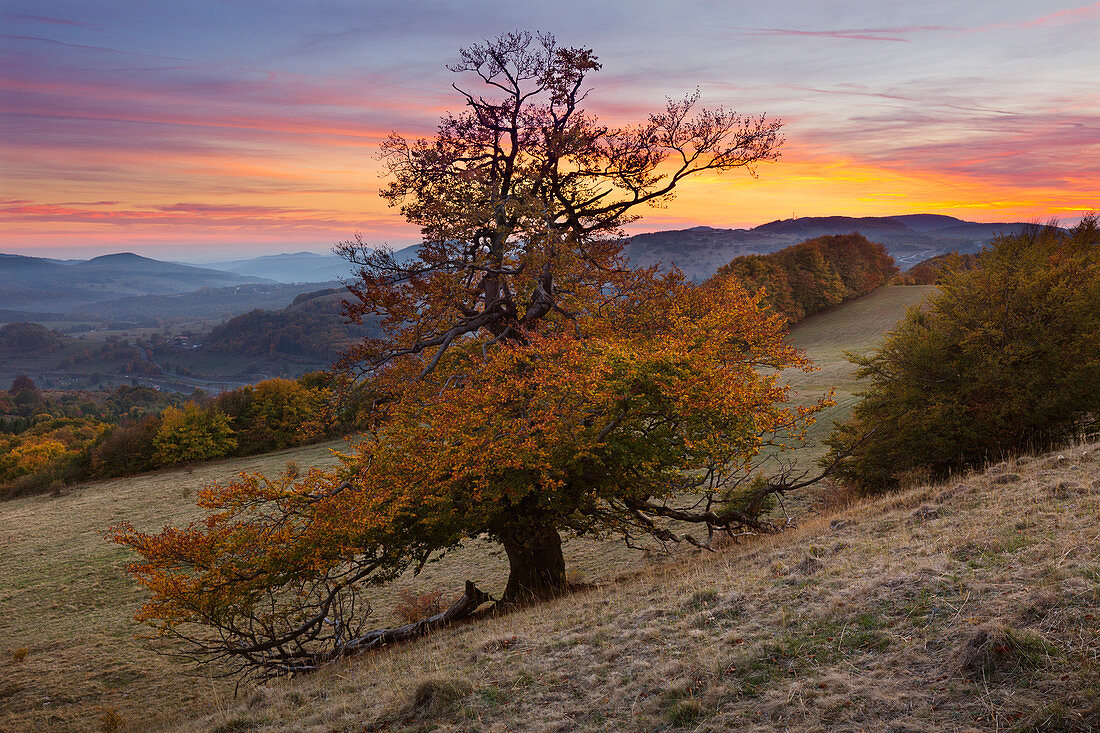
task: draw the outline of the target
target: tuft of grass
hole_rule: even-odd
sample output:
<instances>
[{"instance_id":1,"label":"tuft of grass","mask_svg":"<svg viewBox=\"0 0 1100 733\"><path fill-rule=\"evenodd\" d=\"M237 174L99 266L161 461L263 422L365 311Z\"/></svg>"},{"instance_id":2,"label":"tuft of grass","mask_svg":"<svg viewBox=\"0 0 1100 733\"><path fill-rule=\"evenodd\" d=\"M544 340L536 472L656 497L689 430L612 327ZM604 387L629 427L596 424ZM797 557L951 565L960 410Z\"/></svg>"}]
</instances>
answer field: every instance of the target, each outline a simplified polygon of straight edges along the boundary
<instances>
[{"instance_id":1,"label":"tuft of grass","mask_svg":"<svg viewBox=\"0 0 1100 733\"><path fill-rule=\"evenodd\" d=\"M438 718L451 714L459 707L459 703L473 692L473 686L464 680L434 678L423 681L416 687L407 703L406 712L410 717L433 719Z\"/></svg>"},{"instance_id":2,"label":"tuft of grass","mask_svg":"<svg viewBox=\"0 0 1100 733\"><path fill-rule=\"evenodd\" d=\"M705 714L705 710L700 702L692 697L687 699L678 699L671 702L665 709L664 717L671 725L679 727L688 725L694 722Z\"/></svg>"},{"instance_id":3,"label":"tuft of grass","mask_svg":"<svg viewBox=\"0 0 1100 733\"><path fill-rule=\"evenodd\" d=\"M100 733L118 733L125 724L125 720L119 713L116 707L108 707L102 709L98 719Z\"/></svg>"},{"instance_id":4,"label":"tuft of grass","mask_svg":"<svg viewBox=\"0 0 1100 733\"><path fill-rule=\"evenodd\" d=\"M19 663L25 660L29 653L29 649L26 647L20 647L12 651L12 658L15 663Z\"/></svg>"},{"instance_id":5,"label":"tuft of grass","mask_svg":"<svg viewBox=\"0 0 1100 733\"><path fill-rule=\"evenodd\" d=\"M967 640L954 652L954 663L957 671L966 676L978 679L1002 679L1007 676L1045 666L1049 658L1058 654L1058 648L1045 640L1038 633L1028 630L1019 630L999 622L992 622L976 628Z\"/></svg>"},{"instance_id":6,"label":"tuft of grass","mask_svg":"<svg viewBox=\"0 0 1100 733\"><path fill-rule=\"evenodd\" d=\"M247 717L234 717L218 725L210 731L213 733L244 733L248 731L254 730L262 725L262 721Z\"/></svg>"}]
</instances>

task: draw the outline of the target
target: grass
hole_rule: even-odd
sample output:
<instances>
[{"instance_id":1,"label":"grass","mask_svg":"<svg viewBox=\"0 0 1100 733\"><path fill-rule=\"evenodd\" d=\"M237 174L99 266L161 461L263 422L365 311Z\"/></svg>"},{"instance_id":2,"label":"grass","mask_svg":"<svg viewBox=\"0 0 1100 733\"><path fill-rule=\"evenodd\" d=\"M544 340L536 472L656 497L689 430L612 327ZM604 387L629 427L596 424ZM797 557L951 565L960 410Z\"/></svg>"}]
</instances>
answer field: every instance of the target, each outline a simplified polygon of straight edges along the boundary
<instances>
[{"instance_id":1,"label":"grass","mask_svg":"<svg viewBox=\"0 0 1100 733\"><path fill-rule=\"evenodd\" d=\"M145 530L195 519L194 499L200 485L250 470L279 473L291 462L304 467L334 463L327 449L344 445L339 442L199 466L191 473L177 470L92 484L57 497L41 496L0 503L0 617L5 621L0 643L0 730L101 730L104 711L113 711L119 730L151 729L227 709L208 729L246 730L289 725L269 709L321 710L331 716L330 696L322 688L247 694L262 712L236 709L230 682L188 674L188 667L155 651L171 651L161 642L135 639L143 630L131 620L144 593L124 576L128 553L103 541L102 530L124 519ZM508 710L551 689L567 710L575 694L589 707L568 720L592 726L622 726L635 719L615 712L623 702L613 688L617 679L636 691L630 703L638 718L683 727L714 719L713 701L749 682L721 671L739 647L722 642L689 696L678 701L664 694L670 680L693 679L698 670L687 664L670 677L654 670L692 656L665 635L683 633L687 639L703 639L713 632L754 625L758 604L751 582L733 589L722 572L709 580L692 571L698 551L682 550L678 558L640 554L614 542L571 541L564 548L572 580L597 584L599 591L484 625L453 630L466 658L504 661L546 652L553 668L462 669L475 688L463 704L475 712ZM841 416L855 384L842 350L866 351L925 290L920 288L884 288L861 300L804 321L791 336L822 367L820 371L792 379L796 391L807 399L834 386L844 398L817 426L818 435L828 430L831 416ZM374 619L380 625L392 625L401 593L423 595L438 590L456 594L467 577L495 596L503 590L508 562L499 546L473 541L438 563L430 563L417 578L402 578L376 597ZM839 541L827 534L814 540L813 553L778 553L754 567L793 599L828 590L820 565L828 568ZM798 601L786 599L785 637L770 641L794 649L819 642L824 628L839 621L844 642L834 652L846 658L854 653L842 616L823 614L797 626ZM441 636L411 648L408 667L387 678L393 687L430 678L432 671L451 670L453 648L435 660L432 652ZM615 654L633 659L633 645L651 652L628 669L589 664ZM924 526L892 519L879 538L897 530L924 531ZM625 632L615 624L621 614L646 619ZM618 579L636 577L633 585L620 600ZM589 698L588 683L605 692L607 703ZM983 562L980 568L963 567L964 572L1005 570ZM651 682L639 687L627 678L635 672ZM909 618L924 619L928 613L908 608ZM800 454L800 461L814 458L814 447ZM1034 546L1020 546L1019 554L1034 552Z\"/></svg>"},{"instance_id":2,"label":"grass","mask_svg":"<svg viewBox=\"0 0 1100 733\"><path fill-rule=\"evenodd\" d=\"M765 537L705 558L687 558L553 602L444 631L416 643L349 660L315 676L275 683L264 689L262 700L202 720L182 722L175 730L210 730L226 719L252 716L258 731L538 731L672 730L821 731L1096 730L1100 723L1096 694L1100 686L1100 579L1100 462L1079 460L1100 444L1063 450L1072 460L1054 476L1041 475L1038 460L1012 467L1022 478L1006 488L982 472L856 504L839 514L813 519L782 535ZM958 556L958 548L1009 532L1023 535L1028 541L1004 551L1007 562L974 566ZM426 683L459 685L446 715L409 717ZM1051 498L1049 486L1068 479L1085 488L1071 496Z\"/></svg>"},{"instance_id":3,"label":"grass","mask_svg":"<svg viewBox=\"0 0 1100 733\"><path fill-rule=\"evenodd\" d=\"M808 403L834 390L836 405L818 414L816 423L810 428L806 447L784 454L802 466L810 469L824 453L823 440L831 432L834 422L842 422L848 418L862 388L855 376L855 366L845 358L845 352L866 355L881 343L884 334L890 331L908 308L919 304L927 294L935 290L934 286L884 286L862 298L829 311L811 316L796 325L791 334L791 342L807 354L818 368L811 372L792 372L787 378L797 402Z\"/></svg>"}]
</instances>

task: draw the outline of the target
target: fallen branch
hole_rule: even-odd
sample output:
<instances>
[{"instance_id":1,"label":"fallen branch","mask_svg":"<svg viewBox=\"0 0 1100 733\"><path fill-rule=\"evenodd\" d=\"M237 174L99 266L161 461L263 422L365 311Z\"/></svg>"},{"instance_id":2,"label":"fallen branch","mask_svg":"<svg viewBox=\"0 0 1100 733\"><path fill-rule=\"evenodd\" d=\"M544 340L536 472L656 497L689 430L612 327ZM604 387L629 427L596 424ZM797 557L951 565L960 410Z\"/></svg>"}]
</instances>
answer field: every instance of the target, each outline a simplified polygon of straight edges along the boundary
<instances>
[{"instance_id":1,"label":"fallen branch","mask_svg":"<svg viewBox=\"0 0 1100 733\"><path fill-rule=\"evenodd\" d=\"M272 675L293 674L309 672L343 658L388 645L412 640L438 629L469 617L483 604L492 600L490 596L477 588L473 582L466 581L464 593L455 603L441 613L399 627L375 630L348 640L323 653L302 655L273 660L267 669Z\"/></svg>"}]
</instances>

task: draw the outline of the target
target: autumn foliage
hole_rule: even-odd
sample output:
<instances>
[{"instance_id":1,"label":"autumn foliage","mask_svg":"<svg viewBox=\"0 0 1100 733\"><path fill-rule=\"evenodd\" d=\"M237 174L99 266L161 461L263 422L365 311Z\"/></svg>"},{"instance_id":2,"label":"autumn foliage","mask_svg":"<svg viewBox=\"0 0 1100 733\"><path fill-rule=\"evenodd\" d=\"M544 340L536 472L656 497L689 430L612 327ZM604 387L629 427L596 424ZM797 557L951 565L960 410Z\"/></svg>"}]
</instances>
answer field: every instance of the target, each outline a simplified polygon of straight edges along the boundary
<instances>
[{"instance_id":1,"label":"autumn foliage","mask_svg":"<svg viewBox=\"0 0 1100 733\"><path fill-rule=\"evenodd\" d=\"M252 476L203 490L204 522L151 535L125 525L112 537L143 555L132 571L152 594L140 617L193 643L193 648L262 675L313 668L324 661L359 649L367 588L440 556L469 537L499 541L510 561L504 603L548 597L566 589L562 536L620 537L629 543L690 541L704 546L715 532L768 528L757 510L769 495L799 487L799 480L780 475L732 505L722 499L753 480L761 447L797 441L824 401L804 408L787 406L781 370L810 367L784 340L783 319L734 279L696 288L676 272L631 271L622 256L620 226L636 218L636 206L665 201L682 179L703 172L749 167L777 157L779 123L699 108L695 97L673 102L638 125L610 129L583 110L586 76L600 68L590 49L559 47L552 37L515 33L464 49L453 69L481 83L479 92L461 92L467 110L443 118L434 139L409 141L395 134L384 146L392 181L382 194L424 234L418 257L409 263L353 240L339 249L359 270L349 290L347 313L352 320L375 319L382 331L350 351L341 364L372 398L371 430L334 471L311 470L301 478Z\"/></svg>"},{"instance_id":2,"label":"autumn foliage","mask_svg":"<svg viewBox=\"0 0 1100 733\"><path fill-rule=\"evenodd\" d=\"M932 478L1025 450L1041 449L1096 430L1100 420L1100 231L1093 216L1070 231L1038 226L1017 235L1001 237L977 258L963 262L960 268L940 271L941 289L920 308L912 309L876 353L855 360L869 385L855 409L851 421L839 427L830 440L834 454L847 451L837 475L865 492L894 488L906 480ZM853 452L848 449L856 436L869 434Z\"/></svg>"},{"instance_id":3,"label":"autumn foliage","mask_svg":"<svg viewBox=\"0 0 1100 733\"><path fill-rule=\"evenodd\" d=\"M751 255L739 257L720 268L712 280L735 278L750 290L763 289L765 301L775 311L784 315L791 323L866 294L890 281L899 270L883 245L871 242L858 233L845 235L822 236L764 255Z\"/></svg>"},{"instance_id":4,"label":"autumn foliage","mask_svg":"<svg viewBox=\"0 0 1100 733\"><path fill-rule=\"evenodd\" d=\"M294 380L276 378L211 397L166 394L148 387L121 387L112 391L86 392L40 392L25 375L17 378L8 392L0 392L0 498L19 496L92 479L135 474L149 470L231 456L252 455L332 438L354 429L358 406L355 393L337 400L326 376L313 374Z\"/></svg>"}]
</instances>

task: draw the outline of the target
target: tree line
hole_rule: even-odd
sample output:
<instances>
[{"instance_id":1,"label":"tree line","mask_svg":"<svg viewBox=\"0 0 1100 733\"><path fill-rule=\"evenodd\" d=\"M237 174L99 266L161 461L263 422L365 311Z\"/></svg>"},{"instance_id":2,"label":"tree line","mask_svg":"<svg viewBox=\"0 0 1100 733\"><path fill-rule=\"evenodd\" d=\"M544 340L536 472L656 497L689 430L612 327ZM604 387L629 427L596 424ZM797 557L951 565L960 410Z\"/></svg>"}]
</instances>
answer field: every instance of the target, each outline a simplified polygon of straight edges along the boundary
<instances>
[{"instance_id":1,"label":"tree line","mask_svg":"<svg viewBox=\"0 0 1100 733\"><path fill-rule=\"evenodd\" d=\"M765 303L792 323L868 293L891 280L898 272L897 266L882 244L871 242L857 232L852 234L818 237L765 255L749 255L736 258L719 269L711 282L734 278L750 290L763 290Z\"/></svg>"},{"instance_id":2,"label":"tree line","mask_svg":"<svg viewBox=\"0 0 1100 733\"><path fill-rule=\"evenodd\" d=\"M210 397L198 391L190 397L164 394L147 387L121 387L112 392L52 393L39 391L26 376L17 378L8 393L0 393L0 499L61 488L65 485L88 480L127 475L218 458L253 455L328 439L353 430L358 413L353 391L338 399L325 374L311 373L294 380L277 378Z\"/></svg>"}]
</instances>

